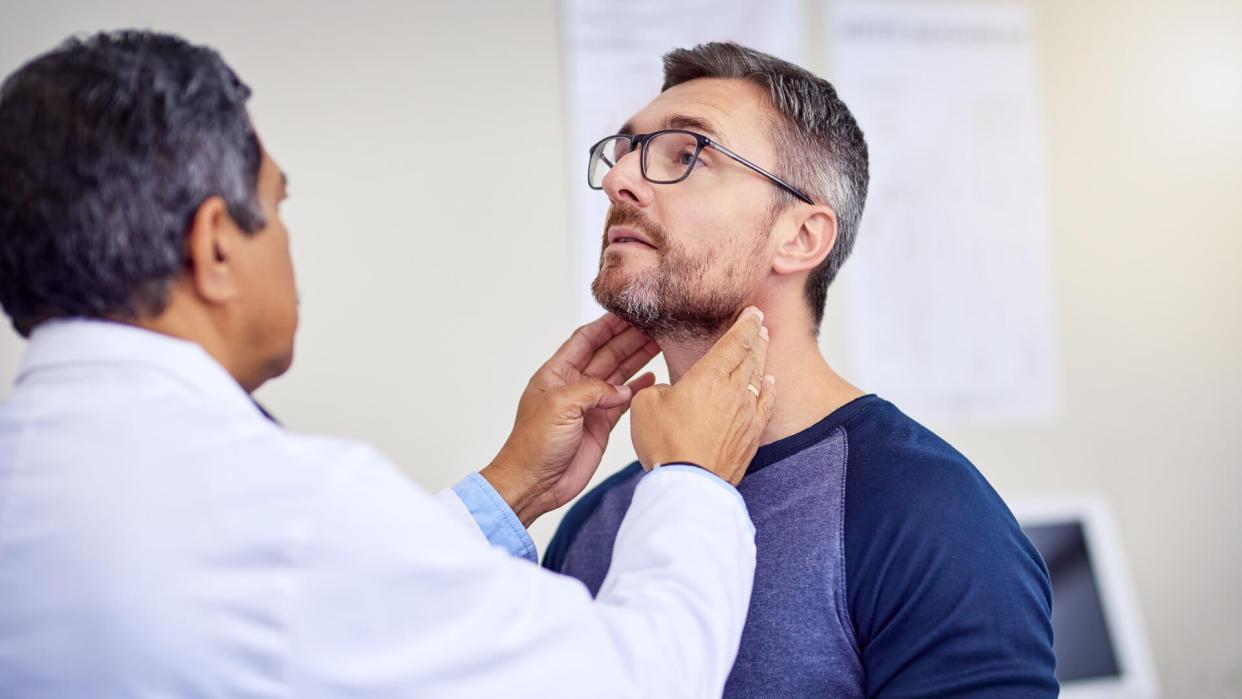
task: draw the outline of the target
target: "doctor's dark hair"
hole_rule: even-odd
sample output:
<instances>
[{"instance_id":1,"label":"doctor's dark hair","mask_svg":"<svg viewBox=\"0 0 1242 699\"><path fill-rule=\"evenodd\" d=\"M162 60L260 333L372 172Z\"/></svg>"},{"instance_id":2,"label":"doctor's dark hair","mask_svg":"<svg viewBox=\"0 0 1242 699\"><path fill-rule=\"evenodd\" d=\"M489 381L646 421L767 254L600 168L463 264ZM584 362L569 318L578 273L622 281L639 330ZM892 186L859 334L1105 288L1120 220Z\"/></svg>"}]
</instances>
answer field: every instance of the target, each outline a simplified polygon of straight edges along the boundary
<instances>
[{"instance_id":1,"label":"doctor's dark hair","mask_svg":"<svg viewBox=\"0 0 1242 699\"><path fill-rule=\"evenodd\" d=\"M221 196L237 225L250 234L266 225L256 193L262 151L244 106L251 93L217 53L174 36L142 31L119 31L71 39L22 66L0 85L0 302L19 334L28 335L35 324L52 317L134 318L161 313L167 305L170 285L186 263L184 236L199 206L210 196Z\"/></svg>"},{"instance_id":2,"label":"doctor's dark hair","mask_svg":"<svg viewBox=\"0 0 1242 699\"><path fill-rule=\"evenodd\" d=\"M688 81L703 78L741 79L762 88L774 113L772 136L778 160L775 172L815 200L831 207L837 215L838 225L836 243L824 262L811 271L804 293L817 327L822 322L828 287L852 251L864 206L868 185L868 151L863 132L830 83L791 63L734 43L706 43L690 49L678 49L664 55L664 90ZM798 200L792 194L776 188L776 213Z\"/></svg>"}]
</instances>

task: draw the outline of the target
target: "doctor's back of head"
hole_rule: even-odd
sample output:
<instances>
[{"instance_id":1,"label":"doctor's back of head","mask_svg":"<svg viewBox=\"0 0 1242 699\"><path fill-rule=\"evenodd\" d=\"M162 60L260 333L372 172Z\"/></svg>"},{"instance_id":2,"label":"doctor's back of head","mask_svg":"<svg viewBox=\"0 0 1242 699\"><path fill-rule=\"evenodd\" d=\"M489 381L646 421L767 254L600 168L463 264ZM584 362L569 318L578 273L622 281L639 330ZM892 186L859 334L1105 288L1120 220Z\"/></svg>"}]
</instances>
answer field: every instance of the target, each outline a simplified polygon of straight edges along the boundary
<instances>
[{"instance_id":1,"label":"doctor's back of head","mask_svg":"<svg viewBox=\"0 0 1242 699\"><path fill-rule=\"evenodd\" d=\"M193 338L248 391L288 370L297 320L297 298L286 232L277 207L286 194L286 179L262 147L245 107L250 91L215 51L166 34L124 31L71 39L22 66L0 86L0 247L0 302L18 333L28 337L42 321L59 318L93 318L140 324L174 336Z\"/></svg>"}]
</instances>

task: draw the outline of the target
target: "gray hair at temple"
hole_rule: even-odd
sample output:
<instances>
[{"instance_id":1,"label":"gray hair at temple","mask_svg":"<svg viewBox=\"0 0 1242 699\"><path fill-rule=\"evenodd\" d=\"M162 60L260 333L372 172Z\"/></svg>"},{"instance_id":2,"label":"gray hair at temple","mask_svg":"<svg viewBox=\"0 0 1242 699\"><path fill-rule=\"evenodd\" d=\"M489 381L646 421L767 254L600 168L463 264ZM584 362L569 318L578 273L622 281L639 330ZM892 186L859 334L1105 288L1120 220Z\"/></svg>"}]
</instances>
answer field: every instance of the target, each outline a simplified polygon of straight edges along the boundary
<instances>
[{"instance_id":1,"label":"gray hair at temple","mask_svg":"<svg viewBox=\"0 0 1242 699\"><path fill-rule=\"evenodd\" d=\"M778 155L777 173L818 202L826 203L837 214L838 224L836 243L826 259L810 273L804 294L818 326L822 321L828 288L852 250L863 211L868 185L868 151L861 128L829 82L789 62L734 43L706 43L690 49L677 49L664 56L664 89L699 78L743 79L764 89L777 116L772 135ZM774 208L778 211L799 200L780 189Z\"/></svg>"}]
</instances>

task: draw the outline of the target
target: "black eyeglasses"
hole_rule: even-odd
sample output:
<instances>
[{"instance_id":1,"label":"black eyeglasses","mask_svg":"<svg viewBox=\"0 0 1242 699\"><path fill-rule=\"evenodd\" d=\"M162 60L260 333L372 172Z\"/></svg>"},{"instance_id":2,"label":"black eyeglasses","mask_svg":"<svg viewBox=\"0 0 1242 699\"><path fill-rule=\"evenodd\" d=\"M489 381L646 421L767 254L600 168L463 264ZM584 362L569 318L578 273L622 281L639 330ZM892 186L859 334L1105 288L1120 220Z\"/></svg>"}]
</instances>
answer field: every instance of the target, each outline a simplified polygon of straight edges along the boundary
<instances>
[{"instance_id":1,"label":"black eyeglasses","mask_svg":"<svg viewBox=\"0 0 1242 699\"><path fill-rule=\"evenodd\" d=\"M603 139L591 147L588 168L588 185L593 189L602 189L605 175L621 158L640 148L640 170L645 180L657 184L674 184L685 180L691 173L703 148L710 147L769 179L773 183L808 204L814 204L811 198L778 176L751 162L704 135L682 129L668 129L646 134L617 134Z\"/></svg>"}]
</instances>

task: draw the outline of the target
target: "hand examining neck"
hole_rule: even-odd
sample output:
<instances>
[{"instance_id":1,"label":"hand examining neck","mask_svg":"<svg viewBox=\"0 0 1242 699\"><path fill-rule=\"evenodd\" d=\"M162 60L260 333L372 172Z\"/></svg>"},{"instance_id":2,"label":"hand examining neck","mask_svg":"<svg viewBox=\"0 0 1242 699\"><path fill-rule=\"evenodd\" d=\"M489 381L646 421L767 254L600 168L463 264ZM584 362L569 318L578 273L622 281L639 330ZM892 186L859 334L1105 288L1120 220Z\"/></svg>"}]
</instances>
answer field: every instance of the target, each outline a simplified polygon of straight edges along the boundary
<instances>
[{"instance_id":1,"label":"hand examining neck","mask_svg":"<svg viewBox=\"0 0 1242 699\"><path fill-rule=\"evenodd\" d=\"M760 440L760 444L768 444L806 429L835 410L865 394L836 373L826 361L810 328L810 319L798 314L792 318L777 308L769 309L760 304L770 336L765 372L775 376L780 387L771 419ZM655 338L665 357L671 383L675 384L712 346L718 337L687 340Z\"/></svg>"},{"instance_id":2,"label":"hand examining neck","mask_svg":"<svg viewBox=\"0 0 1242 699\"><path fill-rule=\"evenodd\" d=\"M479 473L494 487L526 527L539 516L568 502L584 489L600 463L612 429L629 406L634 394L655 382L650 374L630 380L659 350L647 336L609 313L597 320L579 328L533 376L519 402L514 429L494 460Z\"/></svg>"}]
</instances>

